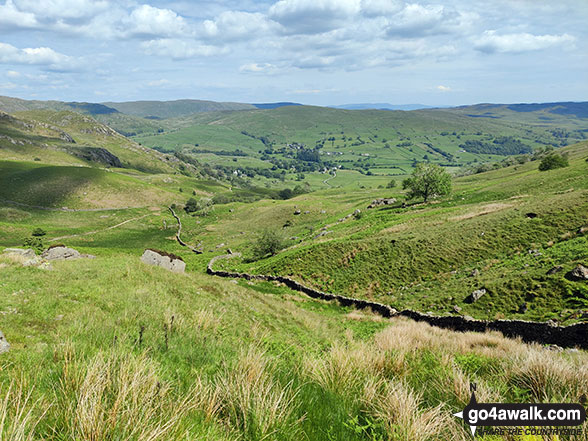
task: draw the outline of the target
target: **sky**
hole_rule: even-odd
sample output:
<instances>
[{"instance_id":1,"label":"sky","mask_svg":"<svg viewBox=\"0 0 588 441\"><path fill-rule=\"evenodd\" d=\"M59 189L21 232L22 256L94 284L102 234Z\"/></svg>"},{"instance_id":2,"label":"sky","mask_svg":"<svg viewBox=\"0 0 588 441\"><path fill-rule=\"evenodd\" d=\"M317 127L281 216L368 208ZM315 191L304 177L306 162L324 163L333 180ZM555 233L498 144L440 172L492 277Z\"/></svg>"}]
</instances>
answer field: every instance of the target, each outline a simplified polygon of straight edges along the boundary
<instances>
[{"instance_id":1,"label":"sky","mask_svg":"<svg viewBox=\"0 0 588 441\"><path fill-rule=\"evenodd\" d=\"M141 1L79 0L0 0L0 94L27 99L100 102L110 101L195 99L257 103L287 101L318 105L383 102L395 104L458 105L486 102L501 103L567 101L588 101L588 0L455 0L437 1L415 0L294 0Z\"/></svg>"}]
</instances>

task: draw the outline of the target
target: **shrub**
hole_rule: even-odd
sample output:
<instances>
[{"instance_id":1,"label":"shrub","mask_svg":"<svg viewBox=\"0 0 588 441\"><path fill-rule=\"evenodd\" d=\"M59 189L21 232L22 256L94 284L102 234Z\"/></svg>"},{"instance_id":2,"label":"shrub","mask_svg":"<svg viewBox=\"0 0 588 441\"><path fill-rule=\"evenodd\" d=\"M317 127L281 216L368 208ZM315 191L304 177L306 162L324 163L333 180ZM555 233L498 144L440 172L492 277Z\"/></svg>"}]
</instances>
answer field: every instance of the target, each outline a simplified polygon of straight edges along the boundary
<instances>
[{"instance_id":1,"label":"shrub","mask_svg":"<svg viewBox=\"0 0 588 441\"><path fill-rule=\"evenodd\" d=\"M283 238L280 233L274 230L266 229L259 236L255 245L254 244L253 253L255 259L260 259L268 255L272 256L285 247L285 243Z\"/></svg>"},{"instance_id":2,"label":"shrub","mask_svg":"<svg viewBox=\"0 0 588 441\"><path fill-rule=\"evenodd\" d=\"M39 237L44 236L46 235L46 231L45 231L41 228L37 228L33 230L32 235L32 236Z\"/></svg>"},{"instance_id":3,"label":"shrub","mask_svg":"<svg viewBox=\"0 0 588 441\"><path fill-rule=\"evenodd\" d=\"M41 252L44 250L44 246L42 238L37 236L30 236L32 237L28 237L23 240L23 246L29 248L35 249L36 251Z\"/></svg>"},{"instance_id":4,"label":"shrub","mask_svg":"<svg viewBox=\"0 0 588 441\"><path fill-rule=\"evenodd\" d=\"M391 188L395 188L396 186L396 180L391 180L386 186L386 188L391 189Z\"/></svg>"},{"instance_id":5,"label":"shrub","mask_svg":"<svg viewBox=\"0 0 588 441\"><path fill-rule=\"evenodd\" d=\"M194 199L195 198L190 198L186 203L184 209L187 213L196 213L203 216L207 215L209 213L212 206L212 200L208 198L202 198L198 200Z\"/></svg>"},{"instance_id":6,"label":"shrub","mask_svg":"<svg viewBox=\"0 0 588 441\"><path fill-rule=\"evenodd\" d=\"M554 153L550 153L542 159L540 164L538 168L541 171L545 171L569 166L569 162L567 156Z\"/></svg>"}]
</instances>

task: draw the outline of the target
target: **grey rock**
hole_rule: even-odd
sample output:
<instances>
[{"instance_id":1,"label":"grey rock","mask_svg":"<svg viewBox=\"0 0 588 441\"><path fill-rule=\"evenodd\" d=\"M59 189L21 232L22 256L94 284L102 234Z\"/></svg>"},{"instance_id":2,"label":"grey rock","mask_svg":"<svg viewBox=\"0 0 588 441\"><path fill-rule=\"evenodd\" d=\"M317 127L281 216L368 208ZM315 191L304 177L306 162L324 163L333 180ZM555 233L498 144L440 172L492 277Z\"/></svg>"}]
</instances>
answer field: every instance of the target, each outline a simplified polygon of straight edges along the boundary
<instances>
[{"instance_id":1,"label":"grey rock","mask_svg":"<svg viewBox=\"0 0 588 441\"><path fill-rule=\"evenodd\" d=\"M478 269L475 269L471 271L470 276L471 277L476 277L480 275L480 273Z\"/></svg>"},{"instance_id":2,"label":"grey rock","mask_svg":"<svg viewBox=\"0 0 588 441\"><path fill-rule=\"evenodd\" d=\"M221 248L225 246L225 243L220 243L222 244L218 244L216 247L217 249Z\"/></svg>"},{"instance_id":3,"label":"grey rock","mask_svg":"<svg viewBox=\"0 0 588 441\"><path fill-rule=\"evenodd\" d=\"M8 248L7 248L2 252L5 254L11 254L18 255L22 256L26 258L32 258L36 257L36 255L33 249Z\"/></svg>"},{"instance_id":4,"label":"grey rock","mask_svg":"<svg viewBox=\"0 0 588 441\"><path fill-rule=\"evenodd\" d=\"M528 253L533 256L538 257L542 255L543 253L536 249L532 249L528 250Z\"/></svg>"},{"instance_id":5,"label":"grey rock","mask_svg":"<svg viewBox=\"0 0 588 441\"><path fill-rule=\"evenodd\" d=\"M299 215L301 214L301 210L300 209L296 209L293 214L295 215Z\"/></svg>"},{"instance_id":6,"label":"grey rock","mask_svg":"<svg viewBox=\"0 0 588 441\"><path fill-rule=\"evenodd\" d=\"M387 205L391 205L397 202L397 199L393 198L378 198L372 201L372 203L366 208L370 209L378 207Z\"/></svg>"},{"instance_id":7,"label":"grey rock","mask_svg":"<svg viewBox=\"0 0 588 441\"><path fill-rule=\"evenodd\" d=\"M455 313L460 313L462 310L462 308L456 305L454 305L453 308L452 308Z\"/></svg>"},{"instance_id":8,"label":"grey rock","mask_svg":"<svg viewBox=\"0 0 588 441\"><path fill-rule=\"evenodd\" d=\"M157 252L152 250L145 250L141 258L142 262L150 265L159 266L170 271L180 273L184 273L186 264L181 259L168 256Z\"/></svg>"},{"instance_id":9,"label":"grey rock","mask_svg":"<svg viewBox=\"0 0 588 441\"><path fill-rule=\"evenodd\" d=\"M476 290L471 293L466 300L467 302L472 303L478 301L481 297L487 293L487 291L484 287L480 289Z\"/></svg>"},{"instance_id":10,"label":"grey rock","mask_svg":"<svg viewBox=\"0 0 588 441\"><path fill-rule=\"evenodd\" d=\"M0 333L0 354L5 353L3 352L8 352L10 348L10 346L8 342L4 336L4 335L1 330Z\"/></svg>"},{"instance_id":11,"label":"grey rock","mask_svg":"<svg viewBox=\"0 0 588 441\"><path fill-rule=\"evenodd\" d=\"M58 246L49 249L45 251L41 254L41 257L47 260L67 260L85 258L94 258L95 256L90 255L86 254L82 255L76 250L68 247L62 246Z\"/></svg>"},{"instance_id":12,"label":"grey rock","mask_svg":"<svg viewBox=\"0 0 588 441\"><path fill-rule=\"evenodd\" d=\"M581 264L577 264L577 265L573 270L566 274L567 278L578 281L584 280L588 280L588 268Z\"/></svg>"}]
</instances>

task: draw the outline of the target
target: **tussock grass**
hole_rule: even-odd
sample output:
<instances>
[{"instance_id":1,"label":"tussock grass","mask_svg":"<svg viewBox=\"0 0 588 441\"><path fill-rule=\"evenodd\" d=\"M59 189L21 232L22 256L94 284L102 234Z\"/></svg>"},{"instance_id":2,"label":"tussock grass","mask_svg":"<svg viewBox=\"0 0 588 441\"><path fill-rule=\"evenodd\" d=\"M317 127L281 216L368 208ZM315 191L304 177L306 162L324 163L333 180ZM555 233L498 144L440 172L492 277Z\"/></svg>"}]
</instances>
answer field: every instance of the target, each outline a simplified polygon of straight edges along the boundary
<instances>
[{"instance_id":1,"label":"tussock grass","mask_svg":"<svg viewBox=\"0 0 588 441\"><path fill-rule=\"evenodd\" d=\"M364 389L363 400L368 410L367 413L383 423L386 428L386 439L393 441L433 440L444 439L459 440L466 439L463 429L458 426L449 412L444 411L441 405L435 407L423 408L422 403L422 394L416 391L402 381L382 381L367 383Z\"/></svg>"},{"instance_id":2,"label":"tussock grass","mask_svg":"<svg viewBox=\"0 0 588 441\"><path fill-rule=\"evenodd\" d=\"M58 410L64 420L59 431L67 430L69 438L78 440L99 441L110 439L119 439L143 441L169 440L176 439L182 418L194 408L192 395L177 399L173 397L169 385L161 380L156 365L144 353L138 356L113 352L100 352L87 363L73 355L66 353L60 387L57 391Z\"/></svg>"},{"instance_id":3,"label":"tussock grass","mask_svg":"<svg viewBox=\"0 0 588 441\"><path fill-rule=\"evenodd\" d=\"M219 414L224 422L244 434L249 439L263 440L272 438L277 435L282 439L299 439L300 435L299 421L295 417L295 400L297 393L291 382L282 386L273 375L264 353L257 348L251 347L240 356L234 369L226 371L217 377L216 385L220 401Z\"/></svg>"},{"instance_id":4,"label":"tussock grass","mask_svg":"<svg viewBox=\"0 0 588 441\"><path fill-rule=\"evenodd\" d=\"M40 419L48 409L47 405L39 401L33 401L32 396L32 389L23 381L19 382L13 381L4 390L0 386L0 441L31 441L35 439L34 434L34 430Z\"/></svg>"}]
</instances>

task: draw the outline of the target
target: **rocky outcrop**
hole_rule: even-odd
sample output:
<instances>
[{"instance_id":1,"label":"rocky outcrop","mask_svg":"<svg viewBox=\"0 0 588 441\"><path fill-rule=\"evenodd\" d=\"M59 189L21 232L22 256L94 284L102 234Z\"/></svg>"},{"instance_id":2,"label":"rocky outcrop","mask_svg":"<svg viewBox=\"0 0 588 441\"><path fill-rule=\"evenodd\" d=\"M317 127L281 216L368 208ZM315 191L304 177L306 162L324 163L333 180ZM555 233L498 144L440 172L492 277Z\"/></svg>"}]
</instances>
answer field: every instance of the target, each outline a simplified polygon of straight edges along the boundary
<instances>
[{"instance_id":1,"label":"rocky outcrop","mask_svg":"<svg viewBox=\"0 0 588 441\"><path fill-rule=\"evenodd\" d=\"M3 252L4 256L9 258L12 260L20 263L24 266L34 266L40 264L42 261L35 253L33 249L7 248Z\"/></svg>"},{"instance_id":2,"label":"rocky outcrop","mask_svg":"<svg viewBox=\"0 0 588 441\"><path fill-rule=\"evenodd\" d=\"M533 322L518 320L476 320L469 316L436 316L411 310L398 311L390 306L375 302L326 293L306 286L288 277L269 275L255 275L225 271L214 269L214 264L219 260L240 257L240 253L216 256L209 263L207 267L207 273L216 276L230 278L243 278L249 280L277 281L284 284L292 289L303 293L313 298L331 301L336 301L343 306L350 306L360 309L368 308L384 317L405 317L418 321L423 321L432 326L463 332L476 332L499 331L506 337L519 338L526 342L534 342L565 347L576 347L588 349L588 323L579 323L568 326L559 326L552 322Z\"/></svg>"},{"instance_id":3,"label":"rocky outcrop","mask_svg":"<svg viewBox=\"0 0 588 441\"><path fill-rule=\"evenodd\" d=\"M397 202L397 198L378 198L374 200L373 200L371 204L366 208L370 209L375 208L382 206L391 205Z\"/></svg>"},{"instance_id":4,"label":"rocky outcrop","mask_svg":"<svg viewBox=\"0 0 588 441\"><path fill-rule=\"evenodd\" d=\"M170 271L178 273L184 273L186 265L182 258L178 256L163 251L150 249L146 249L143 254L141 258L142 262L150 265L159 266Z\"/></svg>"},{"instance_id":5,"label":"rocky outcrop","mask_svg":"<svg viewBox=\"0 0 588 441\"><path fill-rule=\"evenodd\" d=\"M77 250L61 245L55 245L44 251L41 255L42 258L48 260L70 260L84 258L95 258L95 256L88 254L80 254Z\"/></svg>"},{"instance_id":6,"label":"rocky outcrop","mask_svg":"<svg viewBox=\"0 0 588 441\"><path fill-rule=\"evenodd\" d=\"M468 303L474 303L476 302L483 296L488 292L485 288L481 288L472 292L465 300Z\"/></svg>"},{"instance_id":7,"label":"rocky outcrop","mask_svg":"<svg viewBox=\"0 0 588 441\"><path fill-rule=\"evenodd\" d=\"M3 352L8 352L10 348L10 346L1 330L0 332L0 354L5 353Z\"/></svg>"},{"instance_id":8,"label":"rocky outcrop","mask_svg":"<svg viewBox=\"0 0 588 441\"><path fill-rule=\"evenodd\" d=\"M78 148L72 148L68 149L68 152L81 159L92 162L103 164L109 166L118 168L122 168L123 165L118 157L106 149L105 148L91 147L80 147Z\"/></svg>"},{"instance_id":9,"label":"rocky outcrop","mask_svg":"<svg viewBox=\"0 0 588 441\"><path fill-rule=\"evenodd\" d=\"M584 281L588 280L588 268L585 266L581 264L577 264L577 265L573 270L566 274L566 278L570 280L579 281Z\"/></svg>"}]
</instances>

